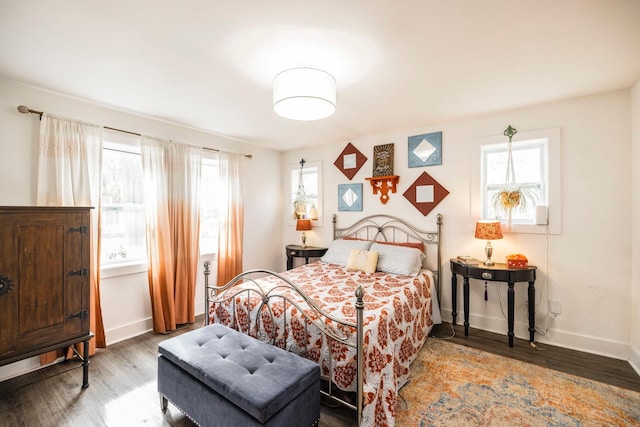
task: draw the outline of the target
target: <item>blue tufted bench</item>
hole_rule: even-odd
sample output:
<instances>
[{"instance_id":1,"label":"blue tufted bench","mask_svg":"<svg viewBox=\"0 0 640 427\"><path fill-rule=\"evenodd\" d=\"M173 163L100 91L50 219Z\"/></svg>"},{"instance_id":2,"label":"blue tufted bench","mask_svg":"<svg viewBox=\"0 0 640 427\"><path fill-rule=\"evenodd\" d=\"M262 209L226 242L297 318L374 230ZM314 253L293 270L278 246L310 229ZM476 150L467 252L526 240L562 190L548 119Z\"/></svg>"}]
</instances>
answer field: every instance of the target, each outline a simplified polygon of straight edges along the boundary
<instances>
[{"instance_id":1,"label":"blue tufted bench","mask_svg":"<svg viewBox=\"0 0 640 427\"><path fill-rule=\"evenodd\" d=\"M220 324L215 323L161 342L158 347L158 390L160 394L162 410L166 412L168 400L200 426L310 426L318 424L320 415L320 369L318 365L304 358L268 344Z\"/></svg>"}]
</instances>

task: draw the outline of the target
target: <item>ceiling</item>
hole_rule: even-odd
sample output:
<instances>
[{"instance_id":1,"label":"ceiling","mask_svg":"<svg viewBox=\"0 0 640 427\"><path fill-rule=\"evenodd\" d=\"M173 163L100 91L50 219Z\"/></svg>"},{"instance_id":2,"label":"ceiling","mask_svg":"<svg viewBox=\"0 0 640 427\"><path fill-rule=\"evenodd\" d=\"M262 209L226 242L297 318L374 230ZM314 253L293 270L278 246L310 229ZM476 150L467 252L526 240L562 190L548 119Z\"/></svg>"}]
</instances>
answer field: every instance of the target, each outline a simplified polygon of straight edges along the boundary
<instances>
[{"instance_id":1,"label":"ceiling","mask_svg":"<svg viewBox=\"0 0 640 427\"><path fill-rule=\"evenodd\" d=\"M99 2L82 0L0 0L0 76L127 111L231 137L253 144L280 150L348 140L389 131L414 128L453 119L561 99L627 88L640 81L640 0L329 0L319 1L269 0L200 1L192 0L112 0ZM292 121L277 116L272 110L272 79L279 71L301 65L310 65L332 73L337 83L337 111L331 118L311 122Z\"/></svg>"}]
</instances>

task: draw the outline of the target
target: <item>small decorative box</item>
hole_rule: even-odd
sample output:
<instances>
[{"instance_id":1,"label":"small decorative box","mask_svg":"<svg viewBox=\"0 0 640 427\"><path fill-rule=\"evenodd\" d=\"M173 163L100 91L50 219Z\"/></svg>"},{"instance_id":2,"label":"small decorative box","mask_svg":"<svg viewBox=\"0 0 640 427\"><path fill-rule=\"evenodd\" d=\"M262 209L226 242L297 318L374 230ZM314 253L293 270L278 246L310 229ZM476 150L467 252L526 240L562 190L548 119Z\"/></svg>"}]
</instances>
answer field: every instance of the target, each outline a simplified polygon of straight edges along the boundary
<instances>
[{"instance_id":1,"label":"small decorative box","mask_svg":"<svg viewBox=\"0 0 640 427\"><path fill-rule=\"evenodd\" d=\"M508 268L521 268L525 269L528 268L528 261L526 260L507 260L507 264Z\"/></svg>"},{"instance_id":2,"label":"small decorative box","mask_svg":"<svg viewBox=\"0 0 640 427\"><path fill-rule=\"evenodd\" d=\"M528 268L528 260L525 255L519 254L514 254L506 256L506 263L508 268L519 269L524 269Z\"/></svg>"}]
</instances>

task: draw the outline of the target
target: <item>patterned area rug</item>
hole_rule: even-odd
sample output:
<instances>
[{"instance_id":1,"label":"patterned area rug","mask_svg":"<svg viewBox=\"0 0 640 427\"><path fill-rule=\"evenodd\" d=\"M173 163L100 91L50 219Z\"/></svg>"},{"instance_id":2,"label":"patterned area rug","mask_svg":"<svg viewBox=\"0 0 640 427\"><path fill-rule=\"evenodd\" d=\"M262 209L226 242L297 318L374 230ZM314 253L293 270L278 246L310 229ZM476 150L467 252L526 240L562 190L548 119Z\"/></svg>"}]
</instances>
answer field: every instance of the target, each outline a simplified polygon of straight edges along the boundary
<instances>
[{"instance_id":1,"label":"patterned area rug","mask_svg":"<svg viewBox=\"0 0 640 427\"><path fill-rule=\"evenodd\" d=\"M587 426L640 426L640 393L578 377L433 338L429 338L412 366L412 379L400 392L403 399L396 414L396 426Z\"/></svg>"}]
</instances>

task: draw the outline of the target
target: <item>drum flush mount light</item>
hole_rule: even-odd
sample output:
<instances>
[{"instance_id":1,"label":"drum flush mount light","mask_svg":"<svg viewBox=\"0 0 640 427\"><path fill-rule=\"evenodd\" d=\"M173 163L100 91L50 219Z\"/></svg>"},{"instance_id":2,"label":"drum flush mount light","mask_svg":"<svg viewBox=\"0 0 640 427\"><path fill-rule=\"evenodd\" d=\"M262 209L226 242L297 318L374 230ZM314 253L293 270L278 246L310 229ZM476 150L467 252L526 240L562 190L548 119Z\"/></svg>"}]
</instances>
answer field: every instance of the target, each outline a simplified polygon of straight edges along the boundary
<instances>
[{"instance_id":1,"label":"drum flush mount light","mask_svg":"<svg viewBox=\"0 0 640 427\"><path fill-rule=\"evenodd\" d=\"M283 71L276 75L273 82L273 108L277 114L285 118L304 121L319 120L331 116L336 110L336 82L332 75L322 70L308 67L299 67Z\"/></svg>"}]
</instances>

